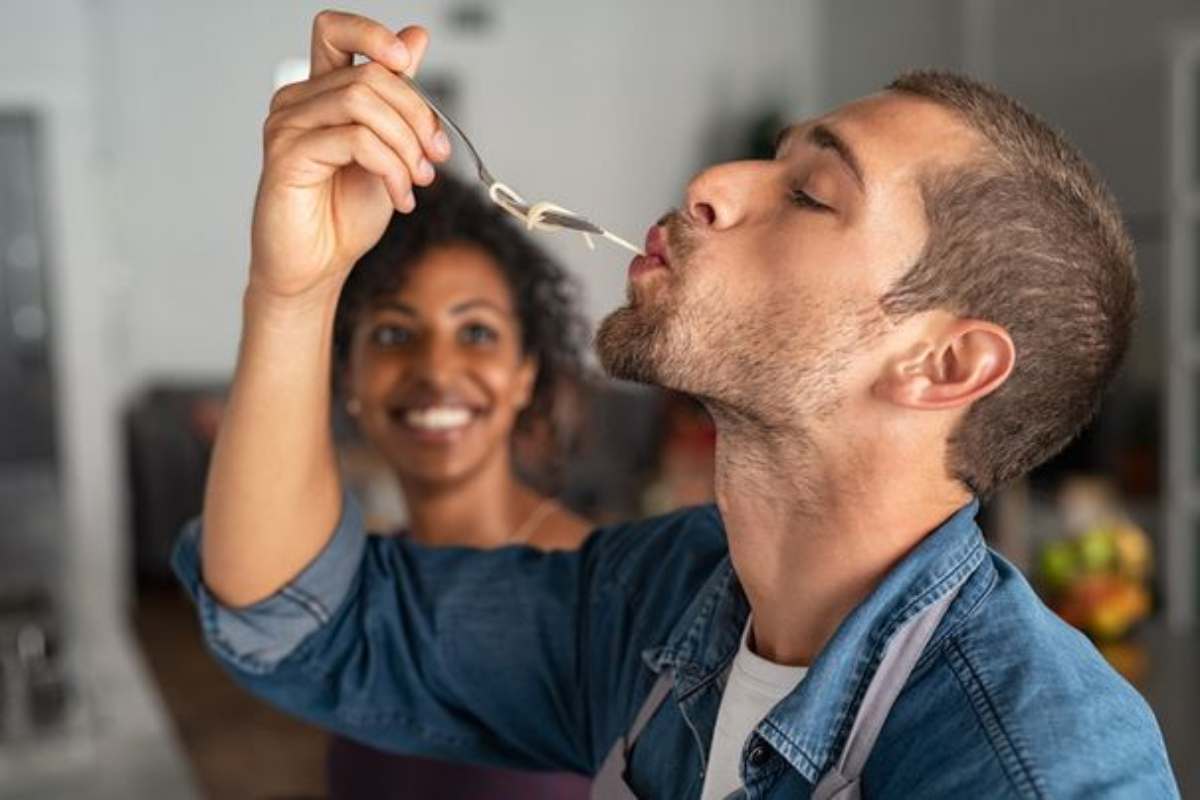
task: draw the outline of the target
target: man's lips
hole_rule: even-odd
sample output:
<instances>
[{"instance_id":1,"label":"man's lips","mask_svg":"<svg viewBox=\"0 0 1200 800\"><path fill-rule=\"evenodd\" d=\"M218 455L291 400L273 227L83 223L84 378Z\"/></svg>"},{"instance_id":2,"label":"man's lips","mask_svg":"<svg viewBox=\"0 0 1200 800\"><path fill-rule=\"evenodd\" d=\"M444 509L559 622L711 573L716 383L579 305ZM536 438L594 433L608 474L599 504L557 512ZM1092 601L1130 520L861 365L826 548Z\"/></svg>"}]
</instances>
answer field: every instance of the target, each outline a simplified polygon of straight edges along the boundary
<instances>
[{"instance_id":1,"label":"man's lips","mask_svg":"<svg viewBox=\"0 0 1200 800\"><path fill-rule=\"evenodd\" d=\"M634 280L646 274L662 269L670 269L669 249L665 230L660 224L651 227L647 233L644 249L645 255L636 257L631 261L629 269L629 279Z\"/></svg>"},{"instance_id":2,"label":"man's lips","mask_svg":"<svg viewBox=\"0 0 1200 800\"><path fill-rule=\"evenodd\" d=\"M644 251L648 257L658 258L664 266L670 267L669 250L666 233L664 227L660 225L654 225L648 230L645 242Z\"/></svg>"}]
</instances>

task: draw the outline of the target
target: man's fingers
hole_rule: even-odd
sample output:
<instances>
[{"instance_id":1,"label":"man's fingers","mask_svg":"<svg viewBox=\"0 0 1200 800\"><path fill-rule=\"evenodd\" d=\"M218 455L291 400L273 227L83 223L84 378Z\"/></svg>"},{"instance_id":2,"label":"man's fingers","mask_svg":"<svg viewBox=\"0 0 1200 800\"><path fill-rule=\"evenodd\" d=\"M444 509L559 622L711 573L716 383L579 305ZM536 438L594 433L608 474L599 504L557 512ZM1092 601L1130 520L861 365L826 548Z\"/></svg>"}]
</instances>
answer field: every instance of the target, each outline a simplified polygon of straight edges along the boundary
<instances>
[{"instance_id":1,"label":"man's fingers","mask_svg":"<svg viewBox=\"0 0 1200 800\"><path fill-rule=\"evenodd\" d=\"M427 186L434 178L434 168L425 156L421 142L405 116L400 114L366 82L352 82L288 107L272 115L268 131L275 132L291 129L311 129L356 124L367 127L402 159L414 183Z\"/></svg>"},{"instance_id":2,"label":"man's fingers","mask_svg":"<svg viewBox=\"0 0 1200 800\"><path fill-rule=\"evenodd\" d=\"M370 130L360 125L345 125L316 129L305 134L290 144L298 152L303 151L304 157L328 167L331 172L353 163L358 165L368 172L382 179L394 207L405 214L415 207L408 171L398 155Z\"/></svg>"},{"instance_id":3,"label":"man's fingers","mask_svg":"<svg viewBox=\"0 0 1200 800\"><path fill-rule=\"evenodd\" d=\"M416 134L427 157L436 162L444 161L450 156L449 140L444 133L439 119L420 96L387 68L374 61L353 67L340 69L306 81L285 86L276 93L271 102L272 116L288 116L293 107L301 105L314 98L358 83L369 87L385 102L399 113Z\"/></svg>"},{"instance_id":4,"label":"man's fingers","mask_svg":"<svg viewBox=\"0 0 1200 800\"><path fill-rule=\"evenodd\" d=\"M443 160L449 156L448 142L434 113L394 73L415 74L428 46L428 33L418 26L410 26L397 33L366 17L345 12L323 11L313 21L309 80L281 89L273 98L266 128L266 148L271 161L302 165L300 174L332 175L352 162L382 180L396 209L406 212L413 209L412 183L426 184L434 180L431 159ZM353 67L356 54L373 62ZM356 180L362 176L348 173L347 179Z\"/></svg>"},{"instance_id":5,"label":"man's fingers","mask_svg":"<svg viewBox=\"0 0 1200 800\"><path fill-rule=\"evenodd\" d=\"M335 11L322 11L314 18L310 56L310 76L316 77L337 69L352 65L355 54L361 54L396 71L408 70L414 62L409 44L418 44L419 36L410 28L405 30L406 38L399 37L386 27L368 18L359 15Z\"/></svg>"},{"instance_id":6,"label":"man's fingers","mask_svg":"<svg viewBox=\"0 0 1200 800\"><path fill-rule=\"evenodd\" d=\"M423 61L429 40L429 34L423 27L414 25L403 29L396 35L406 46L410 54L410 65L402 71L411 77L415 77Z\"/></svg>"}]
</instances>

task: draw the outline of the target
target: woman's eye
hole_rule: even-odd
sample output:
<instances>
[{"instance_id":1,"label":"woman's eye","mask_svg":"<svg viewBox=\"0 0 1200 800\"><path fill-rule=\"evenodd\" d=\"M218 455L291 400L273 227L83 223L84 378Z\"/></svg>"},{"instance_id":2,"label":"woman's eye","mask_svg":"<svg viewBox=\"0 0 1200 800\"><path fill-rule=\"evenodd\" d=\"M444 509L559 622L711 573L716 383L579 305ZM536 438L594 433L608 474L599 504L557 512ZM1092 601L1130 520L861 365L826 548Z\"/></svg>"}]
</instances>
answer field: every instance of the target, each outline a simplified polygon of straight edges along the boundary
<instances>
[{"instance_id":1,"label":"woman's eye","mask_svg":"<svg viewBox=\"0 0 1200 800\"><path fill-rule=\"evenodd\" d=\"M466 344L476 345L481 344L489 344L495 342L498 337L497 332L490 327L479 323L465 325L460 331L459 334L460 341Z\"/></svg>"},{"instance_id":2,"label":"woman's eye","mask_svg":"<svg viewBox=\"0 0 1200 800\"><path fill-rule=\"evenodd\" d=\"M802 189L793 189L791 192L791 199L794 204L799 207L825 211L831 210L830 207L819 201L814 198Z\"/></svg>"},{"instance_id":3,"label":"woman's eye","mask_svg":"<svg viewBox=\"0 0 1200 800\"><path fill-rule=\"evenodd\" d=\"M384 325L376 328L372 331L371 340L373 344L383 347L392 347L405 345L411 341L413 333L404 327L392 325Z\"/></svg>"}]
</instances>

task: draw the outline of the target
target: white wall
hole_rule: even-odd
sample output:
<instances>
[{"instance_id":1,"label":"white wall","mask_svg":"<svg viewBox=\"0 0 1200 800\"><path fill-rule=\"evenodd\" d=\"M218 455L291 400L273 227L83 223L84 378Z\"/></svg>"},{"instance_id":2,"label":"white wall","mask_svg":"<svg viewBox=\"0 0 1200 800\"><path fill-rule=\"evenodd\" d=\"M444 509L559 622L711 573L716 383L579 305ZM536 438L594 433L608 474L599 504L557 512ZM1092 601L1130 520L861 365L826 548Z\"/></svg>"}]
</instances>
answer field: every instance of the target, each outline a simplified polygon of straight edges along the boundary
<instances>
[{"instance_id":1,"label":"white wall","mask_svg":"<svg viewBox=\"0 0 1200 800\"><path fill-rule=\"evenodd\" d=\"M635 239L663 208L678 201L687 178L707 159L703 143L719 124L779 104L801 116L876 89L903 67L937 65L980 71L1064 128L1109 178L1139 233L1148 322L1135 345L1132 372L1140 382L1157 378L1161 340L1153 322L1161 305L1160 221L1164 194L1162 36L1193 9L1189 0L1053 0L1032 6L983 0L911 0L902 4L853 0L760 0L752 5L709 1L554 3L541 0L479 1L495 12L496 26L484 36L453 32L445 19L452 0L412 0L404 4L360 1L353 8L398 26L416 20L434 31L427 69L459 75L461 116L499 175L529 196L562 202ZM0 0L0 102L26 98L43 108L49 120L56 341L72 533L95 549L82 551L107 574L118 575L124 560L117 412L129 392L155 378L222 378L232 365L246 264L248 221L259 163L259 131L276 62L305 53L315 2L144 3L139 0ZM587 289L588 310L596 317L621 300L626 258L611 247L592 255L570 236L554 235L543 240L577 270Z\"/></svg>"},{"instance_id":2,"label":"white wall","mask_svg":"<svg viewBox=\"0 0 1200 800\"><path fill-rule=\"evenodd\" d=\"M1193 0L1058 0L1043 3L1039 14L1022 13L1014 4L995 3L996 81L1064 129L1106 178L1119 200L1136 239L1143 294L1143 317L1126 366L1126 378L1143 386L1162 384L1165 367L1164 348L1167 167L1167 40L1172 31L1200 19L1200 5Z\"/></svg>"},{"instance_id":3,"label":"white wall","mask_svg":"<svg viewBox=\"0 0 1200 800\"><path fill-rule=\"evenodd\" d=\"M823 14L821 69L824 77L820 95L823 107L832 107L880 90L902 70L925 67L963 68L963 11L971 0L906 0L902 2L880 2L876 0L825 0Z\"/></svg>"},{"instance_id":4,"label":"white wall","mask_svg":"<svg viewBox=\"0 0 1200 800\"><path fill-rule=\"evenodd\" d=\"M94 135L96 104L91 39L93 21L84 0L47 0L39 3L6 2L0 8L0 107L34 110L43 124L42 161L47 192L46 222L50 247L49 270L53 361L57 386L66 550L71 560L67 581L74 593L67 598L81 609L112 610L123 581L124 556L121 499L117 488L121 472L115 420L125 357L115 336L119 287L108 241L102 191L107 164Z\"/></svg>"},{"instance_id":5,"label":"white wall","mask_svg":"<svg viewBox=\"0 0 1200 800\"><path fill-rule=\"evenodd\" d=\"M74 586L80 607L103 616L123 604L128 560L119 415L129 395L147 382L160 379L224 379L233 365L248 252L249 217L260 160L260 128L278 61L306 54L311 18L323 2L144 2L140 0L0 0L0 103L34 104L48 121L49 232L54 249L51 281L65 490ZM663 209L678 201L687 178L705 162L702 143L716 125L775 104L802 116L816 108L818 0L760 0L750 7L707 0L658 2L554 3L541 0L479 1L495 12L496 26L486 36L451 32L445 20L452 0L353 3L353 9L397 26L420 21L434 33L426 68L459 77L461 118L498 175L531 198L559 201L636 240ZM544 239L583 279L589 312L597 317L622 300L626 256L606 246L593 255L571 236Z\"/></svg>"},{"instance_id":6,"label":"white wall","mask_svg":"<svg viewBox=\"0 0 1200 800\"><path fill-rule=\"evenodd\" d=\"M814 2L762 0L751 7L710 0L663 2L550 3L533 0L482 4L495 11L496 27L483 36L450 32L445 20L446 2L359 2L352 8L398 27L413 21L428 25L434 37L425 68L460 76L462 120L498 176L532 199L552 199L592 217L635 241L665 207L678 201L685 181L703 162L696 142L718 116L747 112L772 99L803 113L814 107ZM247 257L248 221L259 162L260 127L277 61L306 53L311 17L323 4L304 2L143 3L138 0L110 0L105 47L112 60L111 124L106 132L120 163L116 187L118 251L129 267L129 380L135 384L157 375L225 375L232 364ZM600 315L622 300L626 255L606 246L593 255L575 238L557 234L543 239L583 277L590 313Z\"/></svg>"},{"instance_id":7,"label":"white wall","mask_svg":"<svg viewBox=\"0 0 1200 800\"><path fill-rule=\"evenodd\" d=\"M898 4L869 0L826 0L822 72L826 75L821 97L828 106L877 89L898 71L910 67L936 66L963 70L994 83L1064 130L1112 186L1136 238L1143 291L1143 316L1126 366L1125 380L1143 387L1161 383L1164 366L1161 322L1164 312L1164 212L1166 177L1166 43L1169 32L1200 17L1200 6L1193 0L1046 0L1035 3L1002 2L998 0L912 0Z\"/></svg>"}]
</instances>

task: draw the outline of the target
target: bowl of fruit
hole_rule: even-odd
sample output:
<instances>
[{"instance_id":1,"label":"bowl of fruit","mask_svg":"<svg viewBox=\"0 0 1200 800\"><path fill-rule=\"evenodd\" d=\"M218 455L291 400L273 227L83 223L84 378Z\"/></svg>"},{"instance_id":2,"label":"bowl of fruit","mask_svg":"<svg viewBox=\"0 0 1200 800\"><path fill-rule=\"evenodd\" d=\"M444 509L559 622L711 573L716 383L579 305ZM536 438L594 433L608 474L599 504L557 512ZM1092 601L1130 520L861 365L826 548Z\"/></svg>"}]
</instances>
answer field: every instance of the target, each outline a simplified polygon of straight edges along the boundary
<instances>
[{"instance_id":1,"label":"bowl of fruit","mask_svg":"<svg viewBox=\"0 0 1200 800\"><path fill-rule=\"evenodd\" d=\"M1067 483L1059 494L1058 503L1062 524L1058 535L1041 543L1037 561L1037 580L1048 605L1067 622L1083 631L1098 643L1112 643L1124 639L1151 611L1150 579L1153 563L1151 542L1145 531L1122 511L1113 491L1105 482L1094 479L1076 479Z\"/></svg>"}]
</instances>

